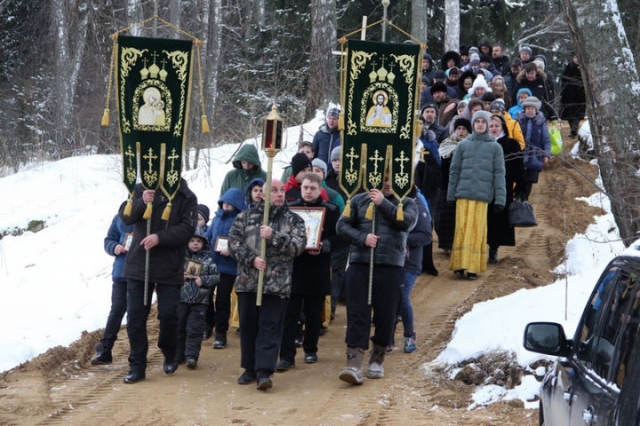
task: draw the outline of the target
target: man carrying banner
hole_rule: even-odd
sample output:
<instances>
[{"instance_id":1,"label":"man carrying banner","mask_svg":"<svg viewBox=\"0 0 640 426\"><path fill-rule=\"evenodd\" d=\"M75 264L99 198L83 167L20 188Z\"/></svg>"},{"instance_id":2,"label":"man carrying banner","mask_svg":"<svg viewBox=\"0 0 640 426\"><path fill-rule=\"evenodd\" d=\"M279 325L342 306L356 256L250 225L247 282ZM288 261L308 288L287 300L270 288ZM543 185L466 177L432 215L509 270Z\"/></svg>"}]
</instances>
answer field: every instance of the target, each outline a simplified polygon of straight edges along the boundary
<instances>
[{"instance_id":1,"label":"man carrying banner","mask_svg":"<svg viewBox=\"0 0 640 426\"><path fill-rule=\"evenodd\" d=\"M183 268L187 244L194 233L197 220L197 199L194 193L189 189L186 180L180 179L180 187L172 201L171 213L168 221L161 218L169 200L162 192L146 189L140 184L136 186L129 215L124 214L127 202L120 207L120 217L125 224L134 226L133 240L127 257L123 274L128 280L127 289L127 330L130 346L130 372L123 378L124 383L134 383L144 379L147 362L148 343L147 322L154 288L157 295L158 316L160 323L158 345L164 356L164 370L166 374L173 374L179 366L176 360L176 331L178 323L178 308L180 300L180 287L184 283ZM149 202L153 205L152 216L149 220L142 218ZM145 272L148 273L149 289L145 292ZM149 266L145 260L147 251L151 252ZM151 222L151 232L147 234L147 221Z\"/></svg>"},{"instance_id":2,"label":"man carrying banner","mask_svg":"<svg viewBox=\"0 0 640 426\"><path fill-rule=\"evenodd\" d=\"M404 220L397 220L398 202L391 192L390 175L387 174L382 191L373 188L369 193L362 193L352 197L350 204L351 208L349 217L342 216L337 225L338 234L346 236L352 244L350 263L346 274L347 290L347 330L345 339L347 346L347 366L340 372L339 379L358 386L363 383L362 374L365 352L369 346L369 339L373 309L374 336L370 338L373 345L369 361L368 378L384 378L383 360L386 348L390 343L396 319L396 313L400 298L400 289L404 279L403 270L407 237L409 231L415 226L418 216L418 210L413 198L402 198ZM366 212L371 201L376 205L375 233L372 233L372 220L367 218ZM369 281L370 273L372 277L371 302L368 305ZM373 265L369 265L371 248L375 248Z\"/></svg>"}]
</instances>

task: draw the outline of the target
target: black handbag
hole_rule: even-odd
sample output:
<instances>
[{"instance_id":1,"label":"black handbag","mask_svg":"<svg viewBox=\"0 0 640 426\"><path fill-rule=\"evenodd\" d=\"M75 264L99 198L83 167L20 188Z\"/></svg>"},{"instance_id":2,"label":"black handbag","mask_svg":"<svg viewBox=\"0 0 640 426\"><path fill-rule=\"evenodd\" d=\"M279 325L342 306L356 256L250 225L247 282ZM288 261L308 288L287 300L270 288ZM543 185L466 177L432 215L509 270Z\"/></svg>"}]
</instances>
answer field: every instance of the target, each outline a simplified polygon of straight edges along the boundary
<instances>
[{"instance_id":1,"label":"black handbag","mask_svg":"<svg viewBox=\"0 0 640 426\"><path fill-rule=\"evenodd\" d=\"M510 205L508 215L510 225L516 227L530 227L537 226L537 222L531 205L528 201L524 201L514 200Z\"/></svg>"}]
</instances>

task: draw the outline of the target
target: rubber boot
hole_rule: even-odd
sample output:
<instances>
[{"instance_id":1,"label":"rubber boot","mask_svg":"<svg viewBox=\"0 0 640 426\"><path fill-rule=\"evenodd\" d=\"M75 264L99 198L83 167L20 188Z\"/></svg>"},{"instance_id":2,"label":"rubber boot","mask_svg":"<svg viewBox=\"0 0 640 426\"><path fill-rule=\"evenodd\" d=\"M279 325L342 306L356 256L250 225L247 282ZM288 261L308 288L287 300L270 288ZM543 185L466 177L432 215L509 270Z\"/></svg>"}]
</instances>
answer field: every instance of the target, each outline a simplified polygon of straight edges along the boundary
<instances>
[{"instance_id":1,"label":"rubber boot","mask_svg":"<svg viewBox=\"0 0 640 426\"><path fill-rule=\"evenodd\" d=\"M347 347L347 364L345 368L343 368L339 375L340 380L344 381L353 385L362 385L363 383L362 371L364 362L364 349Z\"/></svg>"},{"instance_id":2,"label":"rubber boot","mask_svg":"<svg viewBox=\"0 0 640 426\"><path fill-rule=\"evenodd\" d=\"M490 248L489 252L488 263L490 264L494 264L498 263L498 254L497 256L498 249L496 248Z\"/></svg>"},{"instance_id":3,"label":"rubber boot","mask_svg":"<svg viewBox=\"0 0 640 426\"><path fill-rule=\"evenodd\" d=\"M368 378L373 379L384 378L384 369L382 365L384 361L385 351L386 353L386 347L378 345L373 345L370 356L369 363L368 374Z\"/></svg>"}]
</instances>

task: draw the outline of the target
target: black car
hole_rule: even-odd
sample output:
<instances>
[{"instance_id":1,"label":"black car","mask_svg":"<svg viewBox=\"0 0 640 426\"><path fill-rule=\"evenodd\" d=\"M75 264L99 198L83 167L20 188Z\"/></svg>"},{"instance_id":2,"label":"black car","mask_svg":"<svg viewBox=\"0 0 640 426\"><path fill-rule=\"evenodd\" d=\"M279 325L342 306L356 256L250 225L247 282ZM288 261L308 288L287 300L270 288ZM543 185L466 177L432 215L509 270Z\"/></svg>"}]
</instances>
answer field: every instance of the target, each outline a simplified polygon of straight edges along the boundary
<instances>
[{"instance_id":1,"label":"black car","mask_svg":"<svg viewBox=\"0 0 640 426\"><path fill-rule=\"evenodd\" d=\"M610 262L599 279L589 299L572 339L568 339L561 324L546 322L529 323L526 327L524 335L524 347L528 350L558 357L543 379L540 390L539 425L577 426L606 425L640 425L640 274L640 243L636 243Z\"/></svg>"}]
</instances>

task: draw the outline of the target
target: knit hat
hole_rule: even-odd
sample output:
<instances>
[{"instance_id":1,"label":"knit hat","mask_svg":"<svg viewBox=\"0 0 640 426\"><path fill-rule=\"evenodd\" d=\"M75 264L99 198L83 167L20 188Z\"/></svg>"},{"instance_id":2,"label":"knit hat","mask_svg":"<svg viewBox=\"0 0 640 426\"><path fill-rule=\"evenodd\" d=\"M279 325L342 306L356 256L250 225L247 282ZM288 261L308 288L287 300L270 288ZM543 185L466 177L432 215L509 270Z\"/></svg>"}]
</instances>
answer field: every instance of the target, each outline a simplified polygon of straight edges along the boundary
<instances>
[{"instance_id":1,"label":"knit hat","mask_svg":"<svg viewBox=\"0 0 640 426\"><path fill-rule=\"evenodd\" d=\"M460 73L459 68L455 66L446 71L446 74L447 76L452 75L459 75Z\"/></svg>"},{"instance_id":2,"label":"knit hat","mask_svg":"<svg viewBox=\"0 0 640 426\"><path fill-rule=\"evenodd\" d=\"M485 102L492 102L496 100L496 98L495 94L489 91L487 91L481 98L482 101Z\"/></svg>"},{"instance_id":3,"label":"knit hat","mask_svg":"<svg viewBox=\"0 0 640 426\"><path fill-rule=\"evenodd\" d=\"M470 134L471 132L472 134L472 129L471 122L467 119L462 117L457 119L454 122L454 130L458 128L460 126L464 126Z\"/></svg>"},{"instance_id":4,"label":"knit hat","mask_svg":"<svg viewBox=\"0 0 640 426\"><path fill-rule=\"evenodd\" d=\"M436 82L442 82L446 79L446 75L444 71L440 70L436 70L433 77Z\"/></svg>"},{"instance_id":5,"label":"knit hat","mask_svg":"<svg viewBox=\"0 0 640 426\"><path fill-rule=\"evenodd\" d=\"M484 62L489 63L491 62L491 57L489 55L483 54L481 56L480 54L479 60L480 62Z\"/></svg>"},{"instance_id":6,"label":"knit hat","mask_svg":"<svg viewBox=\"0 0 640 426\"><path fill-rule=\"evenodd\" d=\"M292 176L297 176L299 172L300 172L306 168L312 168L312 164L310 159L308 158L306 154L302 153L298 153L293 156L291 161L292 171Z\"/></svg>"},{"instance_id":7,"label":"knit hat","mask_svg":"<svg viewBox=\"0 0 640 426\"><path fill-rule=\"evenodd\" d=\"M469 90L468 93L473 96L473 95L475 91L478 87L484 87L486 91L490 91L491 89L489 88L485 78L483 74L478 74L473 82L472 86Z\"/></svg>"},{"instance_id":8,"label":"knit hat","mask_svg":"<svg viewBox=\"0 0 640 426\"><path fill-rule=\"evenodd\" d=\"M474 53L479 55L480 52L479 51L478 47L473 46L471 47L470 47L468 51L470 55Z\"/></svg>"},{"instance_id":9,"label":"knit hat","mask_svg":"<svg viewBox=\"0 0 640 426\"><path fill-rule=\"evenodd\" d=\"M321 168L323 172L323 178L325 178L327 174L327 164L322 160L318 158L316 158L312 160L312 166Z\"/></svg>"},{"instance_id":10,"label":"knit hat","mask_svg":"<svg viewBox=\"0 0 640 426\"><path fill-rule=\"evenodd\" d=\"M430 92L432 95L437 92L447 92L447 88L445 84L442 82L437 82L430 88Z\"/></svg>"},{"instance_id":11,"label":"knit hat","mask_svg":"<svg viewBox=\"0 0 640 426\"><path fill-rule=\"evenodd\" d=\"M204 218L205 224L209 222L210 214L210 210L207 206L203 204L199 204L198 206L197 204L197 213L201 214Z\"/></svg>"},{"instance_id":12,"label":"knit hat","mask_svg":"<svg viewBox=\"0 0 640 426\"><path fill-rule=\"evenodd\" d=\"M340 160L341 154L341 147L339 146L331 150L330 161L333 161Z\"/></svg>"},{"instance_id":13,"label":"knit hat","mask_svg":"<svg viewBox=\"0 0 640 426\"><path fill-rule=\"evenodd\" d=\"M524 46L520 48L519 53L523 53L524 52L530 54L528 55L532 55L532 50L531 48L527 46Z\"/></svg>"},{"instance_id":14,"label":"knit hat","mask_svg":"<svg viewBox=\"0 0 640 426\"><path fill-rule=\"evenodd\" d=\"M480 57L479 57L478 53L471 53L470 56L470 65L478 65L480 61Z\"/></svg>"},{"instance_id":15,"label":"knit hat","mask_svg":"<svg viewBox=\"0 0 640 426\"><path fill-rule=\"evenodd\" d=\"M485 120L487 124L488 124L491 118L491 114L489 112L482 110L475 112L472 117L471 124L473 129L476 120L481 119ZM487 130L488 132L488 128L487 126Z\"/></svg>"},{"instance_id":16,"label":"knit hat","mask_svg":"<svg viewBox=\"0 0 640 426\"><path fill-rule=\"evenodd\" d=\"M335 108L330 108L327 112L327 117L333 117L337 118L339 117L340 111L339 109L334 107Z\"/></svg>"},{"instance_id":17,"label":"knit hat","mask_svg":"<svg viewBox=\"0 0 640 426\"><path fill-rule=\"evenodd\" d=\"M544 72L545 68L545 63L542 59L538 58L537 58L532 61L537 67L542 69Z\"/></svg>"},{"instance_id":18,"label":"knit hat","mask_svg":"<svg viewBox=\"0 0 640 426\"><path fill-rule=\"evenodd\" d=\"M523 110L528 106L531 106L535 107L537 111L540 111L542 105L540 101L537 97L534 96L530 96L522 102L521 103Z\"/></svg>"},{"instance_id":19,"label":"knit hat","mask_svg":"<svg viewBox=\"0 0 640 426\"><path fill-rule=\"evenodd\" d=\"M504 113L505 109L505 105L503 99L499 98L492 102L489 110L491 111L496 110L500 111L500 113Z\"/></svg>"},{"instance_id":20,"label":"knit hat","mask_svg":"<svg viewBox=\"0 0 640 426\"><path fill-rule=\"evenodd\" d=\"M196 227L193 236L201 239L203 243L203 247L204 249L208 248L208 240L205 235L203 227Z\"/></svg>"}]
</instances>

